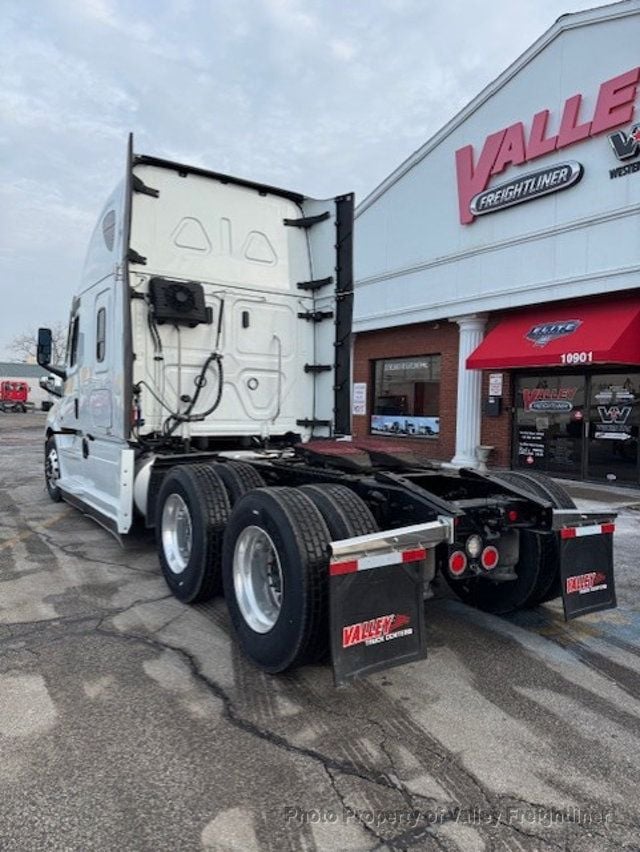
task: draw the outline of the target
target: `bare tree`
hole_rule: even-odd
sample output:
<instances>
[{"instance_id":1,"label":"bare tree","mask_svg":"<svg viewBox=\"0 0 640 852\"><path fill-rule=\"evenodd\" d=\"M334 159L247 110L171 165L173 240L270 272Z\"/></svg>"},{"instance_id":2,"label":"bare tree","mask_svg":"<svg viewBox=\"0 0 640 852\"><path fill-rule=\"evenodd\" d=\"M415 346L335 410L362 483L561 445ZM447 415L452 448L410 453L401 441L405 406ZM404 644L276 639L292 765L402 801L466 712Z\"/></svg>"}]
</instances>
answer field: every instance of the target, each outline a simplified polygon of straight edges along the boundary
<instances>
[{"instance_id":1,"label":"bare tree","mask_svg":"<svg viewBox=\"0 0 640 852\"><path fill-rule=\"evenodd\" d=\"M14 337L7 348L14 355L13 360L20 362L34 362L36 357L37 347L37 331L34 329L30 329ZM63 363L65 355L67 331L67 326L61 322L56 322L51 326L52 334L52 364L58 364Z\"/></svg>"}]
</instances>

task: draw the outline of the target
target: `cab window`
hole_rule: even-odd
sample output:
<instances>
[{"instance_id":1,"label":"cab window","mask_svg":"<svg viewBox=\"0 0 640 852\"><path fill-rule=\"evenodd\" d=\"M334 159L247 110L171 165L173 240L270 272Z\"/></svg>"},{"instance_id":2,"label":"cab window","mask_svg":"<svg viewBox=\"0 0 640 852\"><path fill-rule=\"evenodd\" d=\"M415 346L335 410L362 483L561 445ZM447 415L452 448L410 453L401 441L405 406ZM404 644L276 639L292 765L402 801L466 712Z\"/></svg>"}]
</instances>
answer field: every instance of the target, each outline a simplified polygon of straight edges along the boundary
<instances>
[{"instance_id":1,"label":"cab window","mask_svg":"<svg viewBox=\"0 0 640 852\"><path fill-rule=\"evenodd\" d=\"M79 332L79 317L77 314L73 319L70 329L69 346L69 366L72 367L77 363L78 354Z\"/></svg>"}]
</instances>

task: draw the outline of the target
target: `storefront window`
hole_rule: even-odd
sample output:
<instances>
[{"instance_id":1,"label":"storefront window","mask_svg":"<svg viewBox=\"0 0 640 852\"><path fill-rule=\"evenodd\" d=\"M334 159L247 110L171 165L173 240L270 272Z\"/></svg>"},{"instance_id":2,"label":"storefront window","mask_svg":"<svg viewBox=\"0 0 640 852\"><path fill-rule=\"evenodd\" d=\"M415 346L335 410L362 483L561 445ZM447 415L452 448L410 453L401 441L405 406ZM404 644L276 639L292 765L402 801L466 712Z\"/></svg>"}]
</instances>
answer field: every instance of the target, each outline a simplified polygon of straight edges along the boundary
<instances>
[{"instance_id":1,"label":"storefront window","mask_svg":"<svg viewBox=\"0 0 640 852\"><path fill-rule=\"evenodd\" d=\"M408 358L385 359L374 362L373 371L374 398L371 420L371 434L426 438L438 436L439 432L439 398L441 361L440 354Z\"/></svg>"},{"instance_id":2,"label":"storefront window","mask_svg":"<svg viewBox=\"0 0 640 852\"><path fill-rule=\"evenodd\" d=\"M582 468L582 438L584 427L585 391L585 376L547 374L530 377L519 378L517 383L516 448L518 466L571 476L580 477Z\"/></svg>"},{"instance_id":3,"label":"storefront window","mask_svg":"<svg viewBox=\"0 0 640 852\"><path fill-rule=\"evenodd\" d=\"M545 471L551 474L599 481L637 483L639 467L638 450L638 434L640 427L640 373L608 373L596 371L584 374L520 376L516 381L515 466Z\"/></svg>"},{"instance_id":4,"label":"storefront window","mask_svg":"<svg viewBox=\"0 0 640 852\"><path fill-rule=\"evenodd\" d=\"M624 374L599 374L591 377L591 387L588 432L588 462L587 475L588 479L628 482L638 482L638 436L640 421L640 375L636 373Z\"/></svg>"}]
</instances>

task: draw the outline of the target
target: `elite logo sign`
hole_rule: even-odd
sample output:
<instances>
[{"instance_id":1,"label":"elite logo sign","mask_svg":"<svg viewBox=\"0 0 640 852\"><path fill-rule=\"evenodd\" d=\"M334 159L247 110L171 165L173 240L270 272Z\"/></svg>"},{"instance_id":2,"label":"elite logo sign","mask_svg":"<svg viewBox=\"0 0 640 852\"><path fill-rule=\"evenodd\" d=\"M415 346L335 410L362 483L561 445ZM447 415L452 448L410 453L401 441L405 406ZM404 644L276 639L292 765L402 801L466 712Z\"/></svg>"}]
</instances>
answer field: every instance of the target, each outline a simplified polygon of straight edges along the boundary
<instances>
[{"instance_id":1,"label":"elite logo sign","mask_svg":"<svg viewBox=\"0 0 640 852\"><path fill-rule=\"evenodd\" d=\"M543 347L553 340L571 335L581 326L582 321L575 319L541 323L534 325L524 337L538 347Z\"/></svg>"}]
</instances>

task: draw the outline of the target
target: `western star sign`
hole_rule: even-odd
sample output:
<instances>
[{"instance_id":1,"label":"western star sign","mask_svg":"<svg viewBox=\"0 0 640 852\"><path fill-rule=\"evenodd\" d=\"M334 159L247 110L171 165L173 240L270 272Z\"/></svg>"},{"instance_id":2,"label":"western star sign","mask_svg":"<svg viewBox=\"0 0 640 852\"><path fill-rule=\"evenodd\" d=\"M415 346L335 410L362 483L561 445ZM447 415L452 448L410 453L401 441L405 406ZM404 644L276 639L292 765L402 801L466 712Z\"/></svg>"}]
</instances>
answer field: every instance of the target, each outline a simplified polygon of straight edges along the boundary
<instances>
[{"instance_id":1,"label":"western star sign","mask_svg":"<svg viewBox=\"0 0 640 852\"><path fill-rule=\"evenodd\" d=\"M585 139L631 122L633 116L637 85L640 79L640 67L636 67L601 84L594 112L590 121L580 116L583 95L578 93L565 101L559 129L556 135L547 136L550 110L542 110L533 116L528 136L522 121L487 136L477 162L474 162L474 150L472 144L455 151L460 219L463 225L474 221L475 216L470 207L471 200L486 189L492 176L500 174L510 165L521 165L557 150L563 149Z\"/></svg>"}]
</instances>

